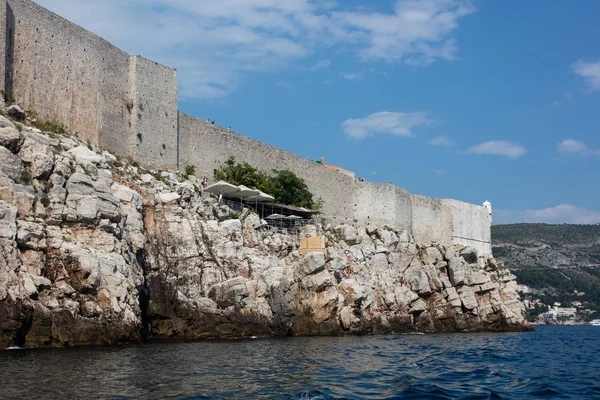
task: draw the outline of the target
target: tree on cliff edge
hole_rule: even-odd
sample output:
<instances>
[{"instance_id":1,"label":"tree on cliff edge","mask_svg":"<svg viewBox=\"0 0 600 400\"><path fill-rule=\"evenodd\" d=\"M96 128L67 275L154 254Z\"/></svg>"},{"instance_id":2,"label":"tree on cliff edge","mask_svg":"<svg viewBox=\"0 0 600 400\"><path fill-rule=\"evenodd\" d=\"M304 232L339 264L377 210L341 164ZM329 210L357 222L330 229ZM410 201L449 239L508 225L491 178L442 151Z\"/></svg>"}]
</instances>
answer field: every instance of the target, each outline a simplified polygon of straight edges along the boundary
<instances>
[{"instance_id":1,"label":"tree on cliff edge","mask_svg":"<svg viewBox=\"0 0 600 400\"><path fill-rule=\"evenodd\" d=\"M263 184L259 189L274 196L277 202L283 204L292 205L300 207L312 208L314 204L312 194L308 189L304 181L292 172L288 170L273 170L273 175L267 177Z\"/></svg>"},{"instance_id":2,"label":"tree on cliff edge","mask_svg":"<svg viewBox=\"0 0 600 400\"><path fill-rule=\"evenodd\" d=\"M216 170L215 177L217 179L226 181L234 185L243 185L255 188L259 188L263 182L265 178L264 174L261 173L255 168L246 162L242 163L238 163L235 161L235 157L231 156Z\"/></svg>"},{"instance_id":3,"label":"tree on cliff edge","mask_svg":"<svg viewBox=\"0 0 600 400\"><path fill-rule=\"evenodd\" d=\"M272 170L272 174L265 174L246 162L241 163L237 163L232 155L215 171L215 179L223 180L235 185L244 185L252 188L256 188L275 197L275 202L282 204L302 207L311 208L315 205L312 194L302 179L292 172L288 170Z\"/></svg>"}]
</instances>

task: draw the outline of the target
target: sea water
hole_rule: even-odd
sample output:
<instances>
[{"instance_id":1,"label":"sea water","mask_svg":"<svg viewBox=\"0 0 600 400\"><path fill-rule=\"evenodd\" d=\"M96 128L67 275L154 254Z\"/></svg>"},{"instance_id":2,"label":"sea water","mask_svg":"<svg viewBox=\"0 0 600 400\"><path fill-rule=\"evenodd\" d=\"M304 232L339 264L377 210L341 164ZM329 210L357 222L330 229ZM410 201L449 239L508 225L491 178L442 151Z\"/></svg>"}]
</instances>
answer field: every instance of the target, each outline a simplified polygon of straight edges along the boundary
<instances>
[{"instance_id":1,"label":"sea water","mask_svg":"<svg viewBox=\"0 0 600 400\"><path fill-rule=\"evenodd\" d=\"M408 398L444 399L467 398L471 399L504 398L600 398L600 327L582 326L540 326L535 332L515 333L462 333L345 337L305 337L235 341L165 342L131 346L38 350L0 351L0 398L145 398L210 399L214 398L353 399L385 399Z\"/></svg>"}]
</instances>

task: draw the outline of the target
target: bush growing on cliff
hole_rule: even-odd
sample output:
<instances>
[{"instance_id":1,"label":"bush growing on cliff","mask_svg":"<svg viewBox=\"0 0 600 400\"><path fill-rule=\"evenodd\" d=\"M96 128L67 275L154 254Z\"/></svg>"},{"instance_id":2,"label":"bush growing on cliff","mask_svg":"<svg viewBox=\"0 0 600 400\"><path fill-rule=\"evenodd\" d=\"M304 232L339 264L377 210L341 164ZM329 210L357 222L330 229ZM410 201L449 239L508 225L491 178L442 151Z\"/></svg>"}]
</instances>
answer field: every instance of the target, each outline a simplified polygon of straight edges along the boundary
<instances>
[{"instance_id":1,"label":"bush growing on cliff","mask_svg":"<svg viewBox=\"0 0 600 400\"><path fill-rule=\"evenodd\" d=\"M185 175L188 177L194 176L195 174L195 166L193 165L188 164L186 165L185 166Z\"/></svg>"},{"instance_id":2,"label":"bush growing on cliff","mask_svg":"<svg viewBox=\"0 0 600 400\"><path fill-rule=\"evenodd\" d=\"M56 120L52 119L46 119L42 118L37 120L34 125L37 128L44 132L49 132L59 134L66 134L68 131L66 126L60 122Z\"/></svg>"},{"instance_id":3,"label":"bush growing on cliff","mask_svg":"<svg viewBox=\"0 0 600 400\"><path fill-rule=\"evenodd\" d=\"M235 185L244 185L249 187L260 188L265 178L264 174L261 173L255 168L246 162L242 163L238 163L235 161L235 157L231 156L215 172L215 178L219 180L223 180Z\"/></svg>"},{"instance_id":4,"label":"bush growing on cliff","mask_svg":"<svg viewBox=\"0 0 600 400\"><path fill-rule=\"evenodd\" d=\"M267 174L257 169L246 162L242 163L237 163L232 155L215 171L215 179L223 180L235 185L244 185L252 188L256 188L275 197L275 202L283 204L301 207L311 208L315 205L312 194L302 179L292 172L288 170L272 170L272 174ZM320 204L322 207L322 200Z\"/></svg>"},{"instance_id":5,"label":"bush growing on cliff","mask_svg":"<svg viewBox=\"0 0 600 400\"><path fill-rule=\"evenodd\" d=\"M312 194L308 189L304 181L292 172L288 170L273 170L273 175L267 177L263 185L259 189L274 196L277 203L279 203L301 207L312 208L314 204L313 201Z\"/></svg>"}]
</instances>

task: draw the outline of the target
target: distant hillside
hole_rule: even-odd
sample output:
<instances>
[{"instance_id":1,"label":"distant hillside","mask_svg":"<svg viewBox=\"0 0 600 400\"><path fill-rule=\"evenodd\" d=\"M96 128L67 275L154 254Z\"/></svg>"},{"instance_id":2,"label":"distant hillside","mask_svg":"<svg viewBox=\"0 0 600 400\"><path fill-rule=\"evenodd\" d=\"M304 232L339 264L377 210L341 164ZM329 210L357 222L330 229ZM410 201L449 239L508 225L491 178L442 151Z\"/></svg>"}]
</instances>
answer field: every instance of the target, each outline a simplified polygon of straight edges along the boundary
<instances>
[{"instance_id":1,"label":"distant hillside","mask_svg":"<svg viewBox=\"0 0 600 400\"><path fill-rule=\"evenodd\" d=\"M592 302L600 306L600 225L574 225L526 224L512 224L510 225L496 225L492 227L492 242L494 255L508 266L517 277L519 282L536 289L540 289L555 300L564 302L572 299L573 290L587 293L577 300Z\"/></svg>"}]
</instances>

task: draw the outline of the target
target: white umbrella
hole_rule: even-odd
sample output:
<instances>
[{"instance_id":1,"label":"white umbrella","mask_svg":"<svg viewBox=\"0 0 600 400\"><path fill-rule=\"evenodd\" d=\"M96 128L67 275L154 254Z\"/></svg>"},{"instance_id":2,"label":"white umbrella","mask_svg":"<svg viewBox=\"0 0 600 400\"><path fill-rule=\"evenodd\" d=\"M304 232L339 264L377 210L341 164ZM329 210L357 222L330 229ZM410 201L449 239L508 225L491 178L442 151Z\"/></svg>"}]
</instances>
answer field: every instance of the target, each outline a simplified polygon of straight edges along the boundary
<instances>
[{"instance_id":1,"label":"white umbrella","mask_svg":"<svg viewBox=\"0 0 600 400\"><path fill-rule=\"evenodd\" d=\"M267 219L281 219L285 218L285 216L280 214L272 214L264 218Z\"/></svg>"},{"instance_id":2,"label":"white umbrella","mask_svg":"<svg viewBox=\"0 0 600 400\"><path fill-rule=\"evenodd\" d=\"M234 192L235 197L246 198L251 198L260 194L260 191L255 189L251 189L243 185L238 185L239 191L235 193Z\"/></svg>"},{"instance_id":3,"label":"white umbrella","mask_svg":"<svg viewBox=\"0 0 600 400\"><path fill-rule=\"evenodd\" d=\"M259 194L248 198L247 200L251 201L260 202L273 201L275 198L272 196L259 190L258 189Z\"/></svg>"},{"instance_id":4,"label":"white umbrella","mask_svg":"<svg viewBox=\"0 0 600 400\"><path fill-rule=\"evenodd\" d=\"M262 211L261 215L265 216L264 215L264 202L272 201L276 199L272 196L259 190L259 194L255 196L247 198L247 201L254 201L255 203L256 212L258 213L258 209L257 204L259 202L263 203L262 206Z\"/></svg>"},{"instance_id":5,"label":"white umbrella","mask_svg":"<svg viewBox=\"0 0 600 400\"><path fill-rule=\"evenodd\" d=\"M285 219L294 220L303 219L302 217L295 215L288 215L290 216L286 216Z\"/></svg>"},{"instance_id":6,"label":"white umbrella","mask_svg":"<svg viewBox=\"0 0 600 400\"><path fill-rule=\"evenodd\" d=\"M239 192L239 187L224 181L219 181L214 184L204 188L204 191L215 194L224 195L230 195L234 193Z\"/></svg>"}]
</instances>

